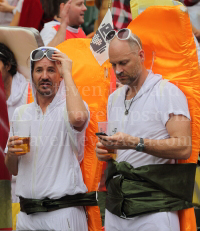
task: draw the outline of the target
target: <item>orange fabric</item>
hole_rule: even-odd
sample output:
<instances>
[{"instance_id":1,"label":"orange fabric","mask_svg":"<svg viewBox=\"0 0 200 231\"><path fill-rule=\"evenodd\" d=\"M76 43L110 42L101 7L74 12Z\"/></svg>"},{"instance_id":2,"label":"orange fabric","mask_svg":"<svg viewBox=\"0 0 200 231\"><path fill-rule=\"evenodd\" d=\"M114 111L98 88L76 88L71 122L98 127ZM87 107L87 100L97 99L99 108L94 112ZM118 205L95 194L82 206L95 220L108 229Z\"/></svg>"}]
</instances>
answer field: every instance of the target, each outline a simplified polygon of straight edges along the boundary
<instances>
[{"instance_id":1,"label":"orange fabric","mask_svg":"<svg viewBox=\"0 0 200 231\"><path fill-rule=\"evenodd\" d=\"M89 192L98 190L98 184L100 181L102 170L102 162L96 158L95 149L97 138L94 133L98 131L98 121L106 121L106 109L110 88L110 76L111 64L107 61L101 67L98 63L92 54L90 50L90 43L91 39L70 39L58 45L57 48L62 52L66 53L73 62L72 73L73 78L80 93L82 97L87 103L90 109L90 122L88 127L86 131L86 139L85 144L84 159L81 165L84 181L87 186ZM93 207L87 207L88 219L88 226L90 231L101 231L102 229L100 214L100 210L97 206Z\"/></svg>"},{"instance_id":2,"label":"orange fabric","mask_svg":"<svg viewBox=\"0 0 200 231\"><path fill-rule=\"evenodd\" d=\"M32 93L32 89L30 85L30 83L28 83L28 91L27 100L27 104L29 104L33 102L34 100Z\"/></svg>"},{"instance_id":3,"label":"orange fabric","mask_svg":"<svg viewBox=\"0 0 200 231\"><path fill-rule=\"evenodd\" d=\"M93 37L95 34L95 32L92 32L85 37L89 38L93 38Z\"/></svg>"},{"instance_id":4,"label":"orange fabric","mask_svg":"<svg viewBox=\"0 0 200 231\"><path fill-rule=\"evenodd\" d=\"M200 72L198 68L198 63L197 54L189 18L184 6L176 6L168 7L154 6L147 9L130 23L129 27L132 31L134 33L140 37L146 54L145 65L149 70L153 63L152 71L155 73L161 74L165 79L169 79L172 83L176 85L183 91L187 98L191 116L192 136L192 152L191 157L187 160L182 160L178 163L196 163L198 158L199 145L200 135L199 131L200 125ZM181 231L196 231L196 220L195 222L194 208L180 211L180 219Z\"/></svg>"},{"instance_id":5,"label":"orange fabric","mask_svg":"<svg viewBox=\"0 0 200 231\"><path fill-rule=\"evenodd\" d=\"M86 6L94 6L95 4L95 0L86 0Z\"/></svg>"}]
</instances>

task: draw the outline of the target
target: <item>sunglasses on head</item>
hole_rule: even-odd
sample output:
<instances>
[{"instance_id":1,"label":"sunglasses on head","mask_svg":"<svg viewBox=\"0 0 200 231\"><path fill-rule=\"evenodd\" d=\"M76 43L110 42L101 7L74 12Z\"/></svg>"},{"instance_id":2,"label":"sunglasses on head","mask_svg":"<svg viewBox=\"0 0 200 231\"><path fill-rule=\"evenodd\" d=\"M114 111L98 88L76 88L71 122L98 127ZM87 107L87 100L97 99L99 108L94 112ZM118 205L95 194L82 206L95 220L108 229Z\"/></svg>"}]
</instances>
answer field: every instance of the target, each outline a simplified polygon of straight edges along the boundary
<instances>
[{"instance_id":1,"label":"sunglasses on head","mask_svg":"<svg viewBox=\"0 0 200 231\"><path fill-rule=\"evenodd\" d=\"M105 38L107 42L110 42L116 35L118 39L121 40L129 40L127 39L131 38L136 42L140 49L142 49L140 44L138 40L133 36L131 30L127 28L122 28L124 29L121 29L118 31L113 30L109 31Z\"/></svg>"},{"instance_id":2,"label":"sunglasses on head","mask_svg":"<svg viewBox=\"0 0 200 231\"><path fill-rule=\"evenodd\" d=\"M31 62L32 61L38 61L42 59L46 56L50 61L56 61L56 60L52 58L52 54L53 55L55 50L49 50L51 49L47 50L49 49L45 50L47 49L43 50L33 50L30 55Z\"/></svg>"}]
</instances>

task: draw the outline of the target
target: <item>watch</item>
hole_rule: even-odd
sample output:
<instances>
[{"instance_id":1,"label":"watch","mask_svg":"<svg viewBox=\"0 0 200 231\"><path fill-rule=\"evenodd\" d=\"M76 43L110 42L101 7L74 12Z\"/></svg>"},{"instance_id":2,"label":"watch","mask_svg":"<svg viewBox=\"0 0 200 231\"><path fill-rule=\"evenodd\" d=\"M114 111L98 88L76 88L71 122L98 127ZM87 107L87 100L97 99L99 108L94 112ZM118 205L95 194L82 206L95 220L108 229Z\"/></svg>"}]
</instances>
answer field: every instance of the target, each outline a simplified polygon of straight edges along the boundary
<instances>
[{"instance_id":1,"label":"watch","mask_svg":"<svg viewBox=\"0 0 200 231\"><path fill-rule=\"evenodd\" d=\"M140 138L140 142L138 143L136 147L136 151L140 151L140 152L144 151L144 149L145 147L143 138Z\"/></svg>"}]
</instances>

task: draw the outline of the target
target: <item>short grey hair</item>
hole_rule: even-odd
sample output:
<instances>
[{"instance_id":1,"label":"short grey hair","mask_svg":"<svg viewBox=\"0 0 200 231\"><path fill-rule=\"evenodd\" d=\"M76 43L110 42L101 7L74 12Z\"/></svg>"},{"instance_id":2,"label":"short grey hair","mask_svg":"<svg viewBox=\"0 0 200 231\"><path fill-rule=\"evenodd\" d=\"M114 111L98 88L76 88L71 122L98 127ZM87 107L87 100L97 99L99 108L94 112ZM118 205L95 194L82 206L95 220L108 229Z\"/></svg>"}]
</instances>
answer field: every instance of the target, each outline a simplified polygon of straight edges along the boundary
<instances>
[{"instance_id":1,"label":"short grey hair","mask_svg":"<svg viewBox=\"0 0 200 231\"><path fill-rule=\"evenodd\" d=\"M140 38L136 35L132 33L132 37L129 38L127 41L129 44L132 50L133 48L135 51L136 48L140 49L141 46L142 49L142 43ZM138 41L138 43L133 39L131 38L133 37L134 38ZM137 44L139 43L139 45ZM140 45L140 47L138 46Z\"/></svg>"}]
</instances>

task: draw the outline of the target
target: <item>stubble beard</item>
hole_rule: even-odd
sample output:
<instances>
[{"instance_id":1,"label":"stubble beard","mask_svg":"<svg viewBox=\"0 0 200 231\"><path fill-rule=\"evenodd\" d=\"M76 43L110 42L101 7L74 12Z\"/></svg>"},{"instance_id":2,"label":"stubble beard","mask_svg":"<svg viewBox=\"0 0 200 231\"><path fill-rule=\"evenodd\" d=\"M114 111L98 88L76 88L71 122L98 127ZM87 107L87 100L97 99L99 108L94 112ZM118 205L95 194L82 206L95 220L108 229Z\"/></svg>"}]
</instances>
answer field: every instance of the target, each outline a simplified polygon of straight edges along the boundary
<instances>
[{"instance_id":1,"label":"stubble beard","mask_svg":"<svg viewBox=\"0 0 200 231\"><path fill-rule=\"evenodd\" d=\"M34 80L33 83L33 84L35 88L37 93L42 96L47 97L51 97L52 96L54 92L53 93L52 89L48 89L48 90L44 92L45 91L41 91L39 87L41 86L39 84L39 86L35 84Z\"/></svg>"},{"instance_id":2,"label":"stubble beard","mask_svg":"<svg viewBox=\"0 0 200 231\"><path fill-rule=\"evenodd\" d=\"M129 74L125 75L128 77L128 80L126 84L127 85L131 87L137 87L138 81L139 80L142 73L142 69L140 65L139 66L139 62L135 67L135 68L132 73L133 74L127 75Z\"/></svg>"}]
</instances>

